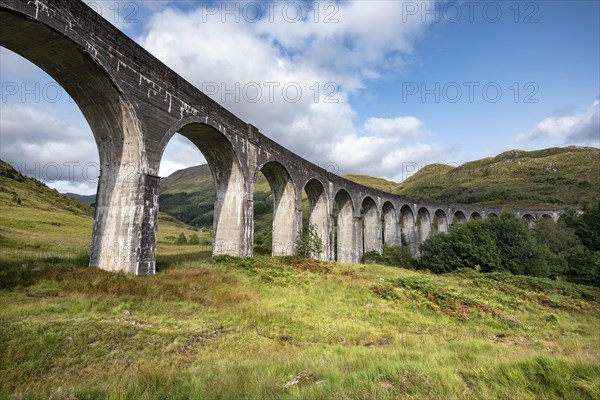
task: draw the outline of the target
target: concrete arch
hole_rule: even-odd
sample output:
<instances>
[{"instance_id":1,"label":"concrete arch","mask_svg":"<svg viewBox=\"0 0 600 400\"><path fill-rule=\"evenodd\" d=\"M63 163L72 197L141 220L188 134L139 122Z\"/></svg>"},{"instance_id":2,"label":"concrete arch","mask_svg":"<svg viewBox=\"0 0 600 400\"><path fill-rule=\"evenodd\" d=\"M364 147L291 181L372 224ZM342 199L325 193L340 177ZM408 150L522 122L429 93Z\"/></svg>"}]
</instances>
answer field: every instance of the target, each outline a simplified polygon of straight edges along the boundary
<instances>
[{"instance_id":1,"label":"concrete arch","mask_svg":"<svg viewBox=\"0 0 600 400\"><path fill-rule=\"evenodd\" d=\"M372 251L378 252L381 255L383 248L383 244L381 235L382 233L382 225L377 204L372 197L366 196L361 203L361 208L364 213L364 217L362 222L363 244L363 254Z\"/></svg>"},{"instance_id":2,"label":"concrete arch","mask_svg":"<svg viewBox=\"0 0 600 400\"><path fill-rule=\"evenodd\" d=\"M302 212L296 208L296 191L295 186L290 174L283 164L276 161L268 161L257 169L255 173L253 182L255 182L259 173L262 172L268 182L272 192L274 205L273 216L272 256L283 256L295 254L299 229L298 225L299 215Z\"/></svg>"},{"instance_id":3,"label":"concrete arch","mask_svg":"<svg viewBox=\"0 0 600 400\"><path fill-rule=\"evenodd\" d=\"M539 215L538 219L537 219L538 221L544 219L548 219L554 221L554 218L549 214L544 213L544 214Z\"/></svg>"},{"instance_id":4,"label":"concrete arch","mask_svg":"<svg viewBox=\"0 0 600 400\"><path fill-rule=\"evenodd\" d=\"M439 209L435 211L434 218L434 225L435 233L444 233L448 232L449 228L448 218L447 218L446 214L443 210Z\"/></svg>"},{"instance_id":5,"label":"concrete arch","mask_svg":"<svg viewBox=\"0 0 600 400\"><path fill-rule=\"evenodd\" d=\"M311 256L323 260L330 260L332 237L332 231L330 228L329 200L328 200L324 185L317 179L313 178L306 182L303 187L308 199L310 208L309 225L316 226L317 233L320 237L322 242L322 250L320 254L314 254Z\"/></svg>"},{"instance_id":6,"label":"concrete arch","mask_svg":"<svg viewBox=\"0 0 600 400\"><path fill-rule=\"evenodd\" d=\"M535 224L535 218L530 214L524 214L522 217L522 218L527 224L529 228L532 228Z\"/></svg>"},{"instance_id":7,"label":"concrete arch","mask_svg":"<svg viewBox=\"0 0 600 400\"><path fill-rule=\"evenodd\" d=\"M418 232L419 244L423 242L432 236L433 232L433 221L430 214L429 210L425 207L421 207L418 211L417 216L417 222Z\"/></svg>"},{"instance_id":8,"label":"concrete arch","mask_svg":"<svg viewBox=\"0 0 600 400\"><path fill-rule=\"evenodd\" d=\"M405 204L401 207L400 212L400 217L401 231L402 239L406 241L406 243L409 247L412 255L416 256L418 252L418 238L417 227L413 210L410 206Z\"/></svg>"},{"instance_id":9,"label":"concrete arch","mask_svg":"<svg viewBox=\"0 0 600 400\"><path fill-rule=\"evenodd\" d=\"M338 213L336 222L337 232L337 260L344 262L357 262L360 258L356 248L355 237L355 213L352 199L348 191L341 189L333 196L338 209Z\"/></svg>"},{"instance_id":10,"label":"concrete arch","mask_svg":"<svg viewBox=\"0 0 600 400\"><path fill-rule=\"evenodd\" d=\"M465 213L459 210L454 213L452 224L460 224L465 223L467 219L466 218Z\"/></svg>"},{"instance_id":11,"label":"concrete arch","mask_svg":"<svg viewBox=\"0 0 600 400\"><path fill-rule=\"evenodd\" d=\"M481 214L478 212L472 212L470 215L469 220L481 220L482 218Z\"/></svg>"},{"instance_id":12,"label":"concrete arch","mask_svg":"<svg viewBox=\"0 0 600 400\"><path fill-rule=\"evenodd\" d=\"M20 55L54 78L72 98L83 114L91 129L98 147L100 166L90 260L90 267L113 271L122 271L137 274L153 274L155 270L156 239L154 225L157 214L157 202L158 178L151 175L142 138L142 130L131 105L124 97L121 90L107 69L76 41L46 25L21 14L2 10L0 14L0 45Z\"/></svg>"},{"instance_id":13,"label":"concrete arch","mask_svg":"<svg viewBox=\"0 0 600 400\"><path fill-rule=\"evenodd\" d=\"M248 225L248 219L252 219L248 207L246 199L246 181L240 161L229 139L214 127L201 122L203 119L199 117L193 117L180 120L169 129L161 142L160 155L164 152L169 140L178 132L192 142L200 151L206 159L212 175L217 195L214 206L213 233L213 255L247 256L252 254L252 243L248 239L251 235L252 224Z\"/></svg>"},{"instance_id":14,"label":"concrete arch","mask_svg":"<svg viewBox=\"0 0 600 400\"><path fill-rule=\"evenodd\" d=\"M400 229L399 220L396 214L395 206L390 202L388 201L384 203L382 208L383 242L384 244L392 246L397 246L401 244Z\"/></svg>"},{"instance_id":15,"label":"concrete arch","mask_svg":"<svg viewBox=\"0 0 600 400\"><path fill-rule=\"evenodd\" d=\"M487 219L494 218L498 218L498 215L495 213L492 212L487 214Z\"/></svg>"}]
</instances>

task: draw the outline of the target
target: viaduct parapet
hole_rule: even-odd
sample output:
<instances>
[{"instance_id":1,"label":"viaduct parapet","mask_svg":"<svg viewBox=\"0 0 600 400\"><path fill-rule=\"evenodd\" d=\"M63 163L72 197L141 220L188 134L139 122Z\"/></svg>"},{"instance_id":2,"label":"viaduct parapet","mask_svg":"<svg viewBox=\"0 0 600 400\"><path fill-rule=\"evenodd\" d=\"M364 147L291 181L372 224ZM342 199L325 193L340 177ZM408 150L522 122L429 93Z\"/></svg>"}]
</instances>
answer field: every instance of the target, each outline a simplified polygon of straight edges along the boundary
<instances>
[{"instance_id":1,"label":"viaduct parapet","mask_svg":"<svg viewBox=\"0 0 600 400\"><path fill-rule=\"evenodd\" d=\"M446 232L452 224L475 218L486 218L499 215L499 209L425 203L356 184L321 168L286 149L228 111L178 75L79 0L0 0L0 45L21 55L53 77L72 97L89 123L98 147L101 169L93 231L90 266L106 270L148 275L155 273L156 237L159 190L159 167L163 152L172 136L178 132L195 144L204 155L211 169L217 193L214 209L213 255L251 256L253 251L253 195L256 176L262 171L271 186L274 203L272 255L293 255L302 227L302 194L306 192L310 205L310 220L323 240L323 252L314 256L324 260L336 259L348 262L360 262L365 251L382 251L384 243L398 245L403 235L415 255L418 250L418 244L436 232ZM512 210L531 224L543 217L558 219L560 213L555 211ZM334 220L334 203L338 211Z\"/></svg>"}]
</instances>

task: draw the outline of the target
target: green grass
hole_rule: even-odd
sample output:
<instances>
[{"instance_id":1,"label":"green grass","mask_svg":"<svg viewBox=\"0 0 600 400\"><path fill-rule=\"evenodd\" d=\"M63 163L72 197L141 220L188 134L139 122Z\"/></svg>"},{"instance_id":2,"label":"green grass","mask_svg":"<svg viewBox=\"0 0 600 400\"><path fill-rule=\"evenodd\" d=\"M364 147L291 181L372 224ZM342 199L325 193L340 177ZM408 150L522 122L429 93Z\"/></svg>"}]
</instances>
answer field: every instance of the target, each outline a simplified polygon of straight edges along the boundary
<instances>
[{"instance_id":1,"label":"green grass","mask_svg":"<svg viewBox=\"0 0 600 400\"><path fill-rule=\"evenodd\" d=\"M598 335L600 328L600 293L598 289L545 279L464 271L442 276L385 266L324 263L301 259L261 257L251 258L209 257L210 233L199 233L201 245L174 245L177 236L196 233L192 228L166 215L159 216L157 274L147 278L87 269L92 220L91 209L72 203L34 181L8 175L0 175L0 229L3 251L0 270L0 398L23 399L246 399L395 399L400 398L455 399L600 399L600 377ZM302 378L298 384L285 387L299 373Z\"/></svg>"},{"instance_id":2,"label":"green grass","mask_svg":"<svg viewBox=\"0 0 600 400\"><path fill-rule=\"evenodd\" d=\"M153 277L136 277L93 270L66 262L34 266L27 280L0 291L0 323L3 340L0 346L0 397L29 398L126 398L137 399L172 398L314 398L329 399L385 398L478 399L501 398L594 399L600 395L600 368L598 364L599 293L595 289L552 281L500 275L458 274L438 276L390 267L321 263L291 258L200 258L194 261L177 260ZM300 385L283 387L300 372L308 373ZM20 266L11 272L18 275L27 267Z\"/></svg>"},{"instance_id":3,"label":"green grass","mask_svg":"<svg viewBox=\"0 0 600 400\"><path fill-rule=\"evenodd\" d=\"M503 153L495 157L469 162L454 168L446 165L435 164L427 166L394 188L393 192L411 197L448 203L471 204L490 206L543 209L580 208L584 202L590 202L597 196L600 185L600 148L565 147L526 152L514 150Z\"/></svg>"},{"instance_id":4,"label":"green grass","mask_svg":"<svg viewBox=\"0 0 600 400\"><path fill-rule=\"evenodd\" d=\"M372 177L364 175L352 174L343 175L343 177L349 180L360 184L366 186L381 190L385 192L393 193L394 188L398 185L397 183L381 178Z\"/></svg>"},{"instance_id":5,"label":"green grass","mask_svg":"<svg viewBox=\"0 0 600 400\"><path fill-rule=\"evenodd\" d=\"M49 188L36 180L22 176L6 163L0 161L0 262L14 262L45 259L49 260L70 258L78 259L89 255L93 220L93 208L82 204ZM161 212L159 218L157 246L160 254L166 257L172 254L207 252L211 249L211 232L197 233L200 238L201 246L178 246L172 245L179 234L183 233L188 236L196 232L195 229L168 215Z\"/></svg>"}]
</instances>

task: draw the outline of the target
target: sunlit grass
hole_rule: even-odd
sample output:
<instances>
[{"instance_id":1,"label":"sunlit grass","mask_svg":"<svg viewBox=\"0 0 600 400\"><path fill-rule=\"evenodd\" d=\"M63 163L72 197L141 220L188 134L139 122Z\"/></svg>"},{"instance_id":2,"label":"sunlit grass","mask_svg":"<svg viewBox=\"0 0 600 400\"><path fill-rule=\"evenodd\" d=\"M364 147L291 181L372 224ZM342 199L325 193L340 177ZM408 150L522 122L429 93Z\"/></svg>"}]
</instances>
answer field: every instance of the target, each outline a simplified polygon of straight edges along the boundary
<instances>
[{"instance_id":1,"label":"sunlit grass","mask_svg":"<svg viewBox=\"0 0 600 400\"><path fill-rule=\"evenodd\" d=\"M29 181L10 182L0 177L0 369L0 398L29 399L275 399L279 398L302 399L595 399L600 398L599 289L544 279L496 274L486 275L468 271L442 276L385 266L321 263L293 258L210 258L210 232L199 232L166 216L159 218L157 274L147 278L88 269L93 211ZM175 245L176 238L182 233L188 238L198 234L200 245ZM301 376L297 384L285 387L295 376Z\"/></svg>"},{"instance_id":2,"label":"sunlit grass","mask_svg":"<svg viewBox=\"0 0 600 400\"><path fill-rule=\"evenodd\" d=\"M550 281L531 282L531 278L466 274L438 276L390 267L319 263L289 258L199 258L194 261L177 260L153 277L137 277L109 273L66 263L38 265L28 281L0 291L0 321L3 340L0 346L0 388L4 396L31 398L190 398L349 398L520 398L597 398L600 392L598 290L591 288ZM447 311L456 299L476 299L487 311L467 314L468 318ZM418 299L425 294L438 296L437 309ZM284 386L303 370L308 378L288 388ZM382 296L380 288L392 288L394 297ZM421 282L416 286L396 285L400 282ZM555 300L547 303L542 291Z\"/></svg>"}]
</instances>

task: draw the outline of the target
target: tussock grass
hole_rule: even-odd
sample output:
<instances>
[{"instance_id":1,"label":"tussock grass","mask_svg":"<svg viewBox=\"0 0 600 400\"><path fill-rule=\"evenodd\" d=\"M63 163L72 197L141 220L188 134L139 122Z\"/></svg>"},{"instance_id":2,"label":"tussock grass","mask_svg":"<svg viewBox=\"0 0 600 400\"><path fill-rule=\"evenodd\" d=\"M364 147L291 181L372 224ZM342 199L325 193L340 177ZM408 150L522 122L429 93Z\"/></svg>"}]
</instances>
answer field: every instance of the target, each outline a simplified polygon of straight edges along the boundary
<instances>
[{"instance_id":1,"label":"tussock grass","mask_svg":"<svg viewBox=\"0 0 600 400\"><path fill-rule=\"evenodd\" d=\"M599 344L600 318L600 291L596 288L537 278L460 271L442 276L385 266L324 263L290 257L260 257L250 258L210 257L209 233L198 233L201 245L175 245L175 239L182 233L188 237L196 231L172 218L160 217L156 276L138 277L87 269L92 219L90 209L65 200L62 196L0 166L0 399L269 399L595 399L600 398ZM304 377L296 385L285 386L298 376Z\"/></svg>"},{"instance_id":2,"label":"tussock grass","mask_svg":"<svg viewBox=\"0 0 600 400\"><path fill-rule=\"evenodd\" d=\"M503 398L598 399L600 384L598 337L598 289L557 282L498 274L484 275L465 272L441 276L389 267L324 263L293 258L204 258L200 255L194 260L174 259L154 277L135 277L87 269L84 262L59 262L9 266L3 278L21 269L22 279L0 288L0 324L3 339L0 346L0 398L63 398L161 399L165 398L240 399L288 398L292 399L453 398L476 399ZM308 378L285 389L285 385L303 371ZM570 307L584 301L588 307ZM470 309L463 315L459 303ZM539 300L547 295L553 302Z\"/></svg>"}]
</instances>

